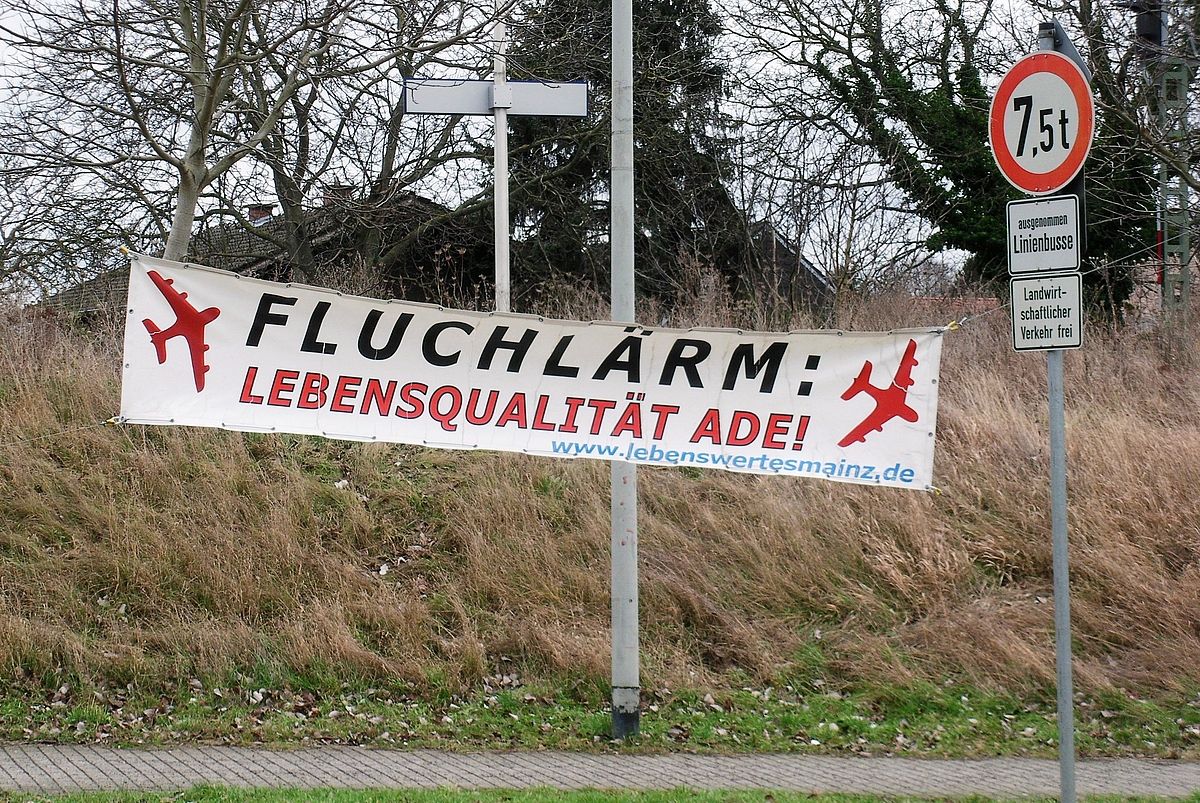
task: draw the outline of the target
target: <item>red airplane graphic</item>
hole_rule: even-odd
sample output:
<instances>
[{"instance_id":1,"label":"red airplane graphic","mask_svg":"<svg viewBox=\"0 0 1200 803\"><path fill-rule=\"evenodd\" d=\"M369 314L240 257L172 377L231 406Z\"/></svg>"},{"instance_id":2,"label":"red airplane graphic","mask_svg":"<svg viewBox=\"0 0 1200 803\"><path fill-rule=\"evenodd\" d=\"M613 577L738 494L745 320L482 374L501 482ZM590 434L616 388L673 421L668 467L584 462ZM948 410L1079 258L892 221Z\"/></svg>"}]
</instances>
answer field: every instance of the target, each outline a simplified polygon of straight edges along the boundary
<instances>
[{"instance_id":1,"label":"red airplane graphic","mask_svg":"<svg viewBox=\"0 0 1200 803\"><path fill-rule=\"evenodd\" d=\"M907 393L914 383L911 376L912 368L918 365L915 355L916 345L915 340L910 340L892 383L880 389L869 383L873 367L871 361L865 361L862 369L851 385L840 397L847 401L865 391L875 400L875 409L838 443L838 447L845 447L853 443L864 442L869 433L882 430L885 423L896 417L912 422L918 421L918 413L906 404Z\"/></svg>"},{"instance_id":2,"label":"red airplane graphic","mask_svg":"<svg viewBox=\"0 0 1200 803\"><path fill-rule=\"evenodd\" d=\"M220 310L214 306L199 312L187 299L187 293L181 293L171 286L174 280L163 278L157 271L151 270L147 274L164 296L177 317L176 322L164 331L148 318L142 321L149 333L156 350L159 364L166 363L166 342L178 336L184 337L189 347L197 393L204 388L204 375L209 369L204 360L204 354L210 347L204 343L204 327L219 316Z\"/></svg>"}]
</instances>

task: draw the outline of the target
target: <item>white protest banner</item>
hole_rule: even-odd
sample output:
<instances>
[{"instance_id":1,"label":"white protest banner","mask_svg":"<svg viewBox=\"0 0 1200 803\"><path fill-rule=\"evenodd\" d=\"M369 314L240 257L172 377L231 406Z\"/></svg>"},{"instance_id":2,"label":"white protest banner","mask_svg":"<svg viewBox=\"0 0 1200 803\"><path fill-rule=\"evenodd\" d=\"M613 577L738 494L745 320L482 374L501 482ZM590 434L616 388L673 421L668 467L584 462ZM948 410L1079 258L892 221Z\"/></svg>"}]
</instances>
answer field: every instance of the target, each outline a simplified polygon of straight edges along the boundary
<instances>
[{"instance_id":1,"label":"white protest banner","mask_svg":"<svg viewBox=\"0 0 1200 803\"><path fill-rule=\"evenodd\" d=\"M878 333L812 331L783 334L714 330L672 330L608 323L547 320L536 316L459 311L428 305L345 296L329 290L252 279L203 267L138 256L131 263L120 420L132 423L199 426L460 448L479 448L563 457L588 457L653 465L710 467L762 474L804 476L864 484L925 489L931 482L942 330L925 329Z\"/></svg>"}]
</instances>

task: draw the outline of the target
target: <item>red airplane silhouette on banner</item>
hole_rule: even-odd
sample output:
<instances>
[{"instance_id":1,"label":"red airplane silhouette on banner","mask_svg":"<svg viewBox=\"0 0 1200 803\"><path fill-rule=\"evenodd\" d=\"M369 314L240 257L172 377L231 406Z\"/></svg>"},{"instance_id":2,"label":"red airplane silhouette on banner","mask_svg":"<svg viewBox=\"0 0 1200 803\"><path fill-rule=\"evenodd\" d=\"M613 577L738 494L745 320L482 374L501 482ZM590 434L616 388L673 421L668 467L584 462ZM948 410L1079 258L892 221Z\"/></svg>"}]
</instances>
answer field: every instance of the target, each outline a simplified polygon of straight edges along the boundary
<instances>
[{"instance_id":1,"label":"red airplane silhouette on banner","mask_svg":"<svg viewBox=\"0 0 1200 803\"><path fill-rule=\"evenodd\" d=\"M151 270L147 274L161 292L177 316L176 322L163 331L149 318L143 319L142 323L148 331L156 350L159 364L166 363L166 342L176 337L183 337L188 342L197 392L203 391L205 375L209 368L204 361L204 354L210 347L204 343L204 327L219 316L220 310L214 306L199 312L187 299L187 293L181 293L172 287L173 279L164 279L157 271Z\"/></svg>"},{"instance_id":2,"label":"red airplane silhouette on banner","mask_svg":"<svg viewBox=\"0 0 1200 803\"><path fill-rule=\"evenodd\" d=\"M870 379L873 367L870 361L865 361L862 369L851 385L840 397L844 400L850 400L864 391L875 400L876 408L838 443L838 447L845 447L853 443L864 442L869 433L882 430L884 424L897 416L912 423L918 421L918 413L906 404L907 393L914 383L910 373L919 362L915 359L916 341L910 340L891 385L881 388L870 385Z\"/></svg>"}]
</instances>

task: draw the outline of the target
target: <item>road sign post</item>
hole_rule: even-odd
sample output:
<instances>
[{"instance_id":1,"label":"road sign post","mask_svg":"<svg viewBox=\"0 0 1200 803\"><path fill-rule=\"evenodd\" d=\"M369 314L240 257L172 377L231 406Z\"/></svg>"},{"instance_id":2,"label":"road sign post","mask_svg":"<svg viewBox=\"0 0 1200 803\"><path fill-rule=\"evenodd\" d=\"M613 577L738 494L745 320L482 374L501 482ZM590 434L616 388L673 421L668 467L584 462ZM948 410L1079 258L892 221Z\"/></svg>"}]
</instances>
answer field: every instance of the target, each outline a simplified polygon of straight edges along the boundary
<instances>
[{"instance_id":1,"label":"road sign post","mask_svg":"<svg viewBox=\"0 0 1200 803\"><path fill-rule=\"evenodd\" d=\"M638 556L638 478L636 465L615 460L611 465L611 689L611 735L615 740L635 736L640 733L640 646ZM610 252L611 256L611 320L633 324L636 317L634 259L634 179L633 0L612 0L612 15Z\"/></svg>"},{"instance_id":2,"label":"road sign post","mask_svg":"<svg viewBox=\"0 0 1200 803\"><path fill-rule=\"evenodd\" d=\"M989 141L999 170L1011 184L1029 195L1048 196L1069 186L1079 194L1008 204L1008 246L1014 349L1047 351L1051 499L1060 780L1060 803L1076 802L1073 691L1069 585L1063 348L1078 348L1082 342L1082 278L1079 269L1084 250L1086 223L1080 211L1084 205L1082 171L1092 143L1095 113L1086 66L1056 20L1039 26L1039 51L1021 59L1002 78L989 112Z\"/></svg>"},{"instance_id":3,"label":"road sign post","mask_svg":"<svg viewBox=\"0 0 1200 803\"><path fill-rule=\"evenodd\" d=\"M497 37L492 80L406 79L404 86L404 113L423 115L493 115L495 123L494 147L495 221L495 308L497 312L510 312L510 242L509 227L507 117L512 116L558 116L583 117L588 115L588 84L584 82L507 81L505 49L506 27L502 22L497 25Z\"/></svg>"}]
</instances>

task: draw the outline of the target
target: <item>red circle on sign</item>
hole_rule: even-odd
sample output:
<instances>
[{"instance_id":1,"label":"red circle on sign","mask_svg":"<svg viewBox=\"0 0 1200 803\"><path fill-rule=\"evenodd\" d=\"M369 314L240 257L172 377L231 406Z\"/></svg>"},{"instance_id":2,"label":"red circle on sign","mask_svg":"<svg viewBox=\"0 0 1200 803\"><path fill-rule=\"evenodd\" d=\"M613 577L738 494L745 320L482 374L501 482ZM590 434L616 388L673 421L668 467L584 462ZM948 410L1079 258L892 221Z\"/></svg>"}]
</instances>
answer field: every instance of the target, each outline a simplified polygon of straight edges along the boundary
<instances>
[{"instance_id":1,"label":"red circle on sign","mask_svg":"<svg viewBox=\"0 0 1200 803\"><path fill-rule=\"evenodd\" d=\"M1067 185L1081 170L1090 150L1094 129L1094 107L1090 87L1084 73L1072 60L1055 51L1042 51L1022 58L1005 74L993 99L989 113L989 140L995 161L1004 177L1018 189L1036 195L1052 193ZM1047 73L1061 79L1068 87L1076 103L1079 119L1073 145L1069 149L1067 157L1056 167L1044 173L1030 171L1018 163L1006 138L1004 127L1004 118L1017 87L1026 79L1039 73Z\"/></svg>"}]
</instances>

